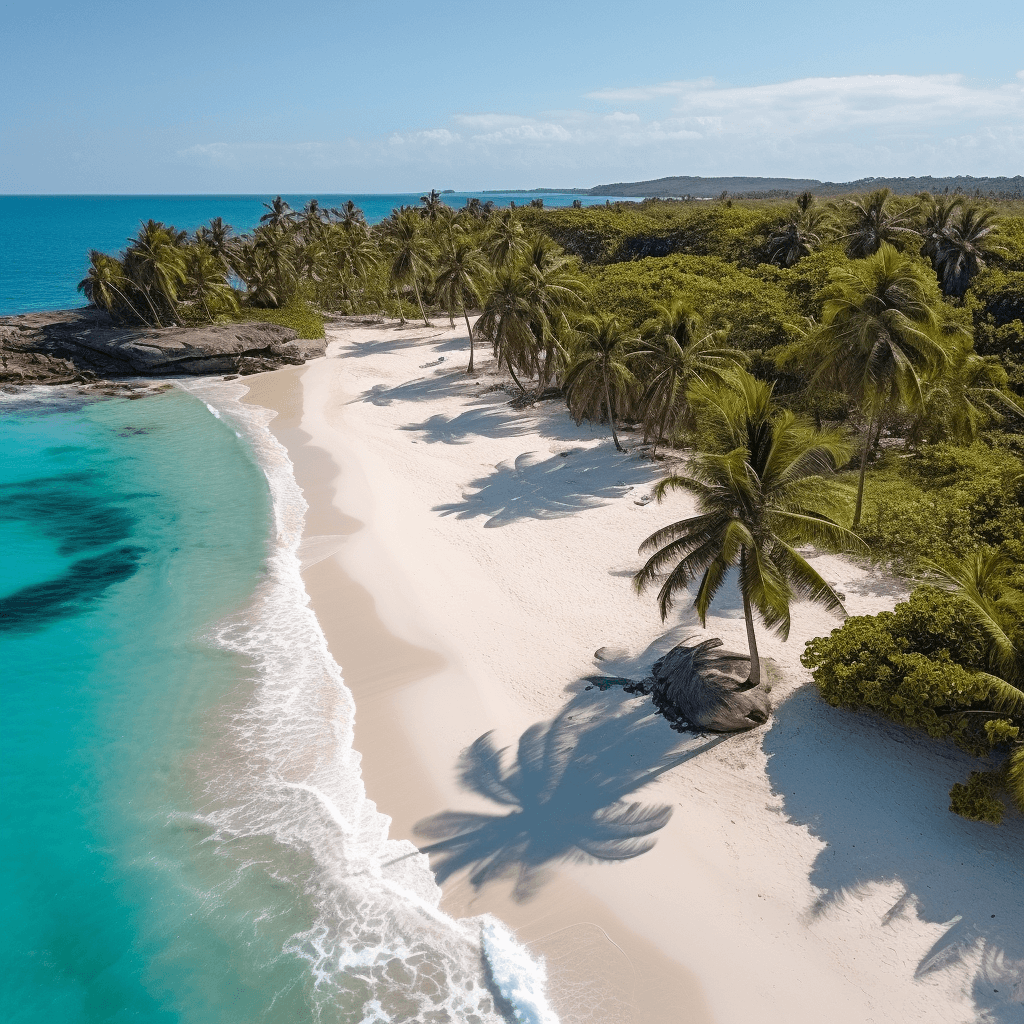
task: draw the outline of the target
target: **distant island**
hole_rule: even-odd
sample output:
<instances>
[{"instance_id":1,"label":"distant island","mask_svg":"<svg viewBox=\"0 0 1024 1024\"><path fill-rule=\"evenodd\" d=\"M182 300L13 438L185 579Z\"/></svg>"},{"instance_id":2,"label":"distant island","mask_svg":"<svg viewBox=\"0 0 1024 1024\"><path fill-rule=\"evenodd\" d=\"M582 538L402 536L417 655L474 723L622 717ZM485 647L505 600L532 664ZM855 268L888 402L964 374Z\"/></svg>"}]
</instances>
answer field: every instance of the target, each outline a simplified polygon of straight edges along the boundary
<instances>
[{"instance_id":1,"label":"distant island","mask_svg":"<svg viewBox=\"0 0 1024 1024\"><path fill-rule=\"evenodd\" d=\"M948 177L910 177L862 178L854 181L838 183L809 179L762 177L722 177L672 176L646 181L603 184L590 188L540 188L528 190L501 190L505 193L513 192L627 197L714 197L726 192L735 196L748 196L752 198L782 198L807 191L818 196L834 196L886 188L896 194L911 195L923 192L934 194L958 191L969 194L977 192L1024 197L1024 175L1009 177L976 177L960 175Z\"/></svg>"}]
</instances>

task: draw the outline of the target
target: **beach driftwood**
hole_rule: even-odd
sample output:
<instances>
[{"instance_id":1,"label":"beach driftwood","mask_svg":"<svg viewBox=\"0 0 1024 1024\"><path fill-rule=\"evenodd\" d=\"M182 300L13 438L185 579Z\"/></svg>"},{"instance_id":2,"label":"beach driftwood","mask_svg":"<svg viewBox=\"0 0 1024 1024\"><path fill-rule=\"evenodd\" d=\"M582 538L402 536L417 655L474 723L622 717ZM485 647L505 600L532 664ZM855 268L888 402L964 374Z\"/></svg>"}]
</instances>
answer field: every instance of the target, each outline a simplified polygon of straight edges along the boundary
<instances>
[{"instance_id":1,"label":"beach driftwood","mask_svg":"<svg viewBox=\"0 0 1024 1024\"><path fill-rule=\"evenodd\" d=\"M0 383L65 383L77 373L107 377L251 374L305 361L325 354L326 339L301 340L293 329L271 323L259 322L162 329L124 327L113 323L105 313L89 308L0 318Z\"/></svg>"},{"instance_id":2,"label":"beach driftwood","mask_svg":"<svg viewBox=\"0 0 1024 1024\"><path fill-rule=\"evenodd\" d=\"M750 729L767 721L771 708L767 690L762 686L750 686L747 682L748 659L741 655L716 650L722 646L721 639L713 638L692 646L678 645L657 661L651 669L654 681L651 692L656 704L669 706L693 726L711 731L728 732Z\"/></svg>"}]
</instances>

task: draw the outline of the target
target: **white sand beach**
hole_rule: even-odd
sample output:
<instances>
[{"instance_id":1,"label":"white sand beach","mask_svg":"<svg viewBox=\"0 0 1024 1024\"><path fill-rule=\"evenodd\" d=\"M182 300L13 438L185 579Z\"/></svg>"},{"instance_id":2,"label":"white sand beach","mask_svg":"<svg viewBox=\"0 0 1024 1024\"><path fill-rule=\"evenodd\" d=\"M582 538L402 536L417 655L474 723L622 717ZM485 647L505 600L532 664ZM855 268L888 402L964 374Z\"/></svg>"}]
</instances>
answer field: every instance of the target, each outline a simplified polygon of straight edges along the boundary
<instances>
[{"instance_id":1,"label":"white sand beach","mask_svg":"<svg viewBox=\"0 0 1024 1024\"><path fill-rule=\"evenodd\" d=\"M492 912L510 924L549 967L549 994L562 1022L812 1024L1018 1022L1024 1020L1024 820L1012 815L999 827L971 823L948 813L948 789L970 771L970 759L942 744L871 717L832 710L819 699L799 659L805 641L839 626L838 617L806 603L795 608L788 643L760 631L762 655L770 661L775 713L766 726L721 740L673 732L645 698L587 686L587 675L644 677L655 659L684 638L717 636L737 652L747 649L739 596L721 597L703 630L685 601L662 624L654 594L637 597L632 586L640 542L656 528L690 513L693 500L678 492L661 503L642 501L667 465L616 451L601 425L575 425L557 399L516 411L482 347L470 378L465 326L449 331L443 318L435 325L331 327L327 358L247 379L248 400L279 412L271 427L288 449L310 508L302 552L311 601L357 705L355 740L369 797L392 819L391 835L423 846L471 829L474 837L430 855L443 878L444 909L458 916ZM819 556L813 562L844 594L851 615L889 609L905 592L897 582L834 556ZM477 769L458 778L460 753L488 731L514 777ZM604 809L617 801L645 805L649 812L610 821ZM665 825L643 836L642 822ZM624 432L627 450L641 438Z\"/></svg>"}]
</instances>

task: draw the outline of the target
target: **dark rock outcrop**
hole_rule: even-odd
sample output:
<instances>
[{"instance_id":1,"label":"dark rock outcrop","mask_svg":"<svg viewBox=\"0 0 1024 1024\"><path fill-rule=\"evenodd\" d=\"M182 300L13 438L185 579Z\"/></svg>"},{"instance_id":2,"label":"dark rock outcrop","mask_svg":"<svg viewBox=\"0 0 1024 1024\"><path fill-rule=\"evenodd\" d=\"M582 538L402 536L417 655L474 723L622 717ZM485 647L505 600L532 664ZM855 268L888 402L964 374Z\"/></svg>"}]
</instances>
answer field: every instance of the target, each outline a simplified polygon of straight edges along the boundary
<instances>
[{"instance_id":1,"label":"dark rock outcrop","mask_svg":"<svg viewBox=\"0 0 1024 1024\"><path fill-rule=\"evenodd\" d=\"M752 687L747 684L748 659L741 655L715 651L723 645L720 639L714 638L693 646L678 645L655 663L653 669L652 698L667 717L669 711L698 728L720 732L740 731L753 728L767 721L771 711L767 688L762 685Z\"/></svg>"},{"instance_id":2,"label":"dark rock outcrop","mask_svg":"<svg viewBox=\"0 0 1024 1024\"><path fill-rule=\"evenodd\" d=\"M293 329L265 322L158 329L119 326L100 310L84 309L0 318L0 381L11 383L67 383L94 379L97 374L107 377L250 374L298 363L325 354L326 339L301 340Z\"/></svg>"}]
</instances>

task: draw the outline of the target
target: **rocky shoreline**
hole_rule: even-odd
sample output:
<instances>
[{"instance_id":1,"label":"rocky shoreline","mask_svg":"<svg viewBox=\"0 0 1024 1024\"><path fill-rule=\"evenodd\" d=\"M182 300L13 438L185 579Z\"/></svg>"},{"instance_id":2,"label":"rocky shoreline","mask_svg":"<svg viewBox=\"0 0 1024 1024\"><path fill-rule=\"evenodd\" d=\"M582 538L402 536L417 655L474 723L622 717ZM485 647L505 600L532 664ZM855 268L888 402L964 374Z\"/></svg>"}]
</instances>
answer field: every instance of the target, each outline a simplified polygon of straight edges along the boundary
<instances>
[{"instance_id":1,"label":"rocky shoreline","mask_svg":"<svg viewBox=\"0 0 1024 1024\"><path fill-rule=\"evenodd\" d=\"M108 385L118 378L237 374L245 375L297 364L325 354L326 339L301 340L294 329L270 323L258 322L153 329L120 326L104 311L88 308L0 317L0 384L63 384Z\"/></svg>"}]
</instances>

